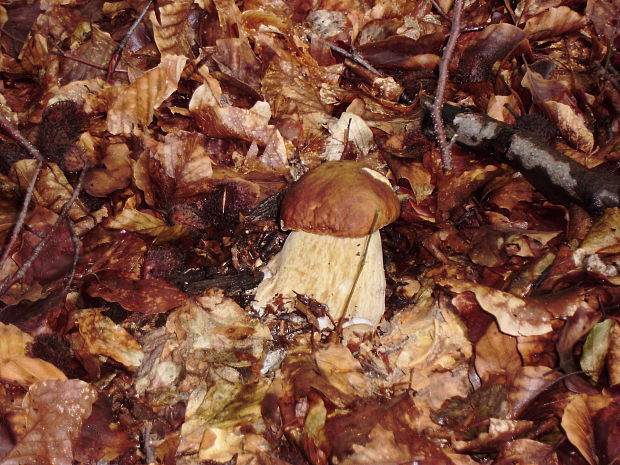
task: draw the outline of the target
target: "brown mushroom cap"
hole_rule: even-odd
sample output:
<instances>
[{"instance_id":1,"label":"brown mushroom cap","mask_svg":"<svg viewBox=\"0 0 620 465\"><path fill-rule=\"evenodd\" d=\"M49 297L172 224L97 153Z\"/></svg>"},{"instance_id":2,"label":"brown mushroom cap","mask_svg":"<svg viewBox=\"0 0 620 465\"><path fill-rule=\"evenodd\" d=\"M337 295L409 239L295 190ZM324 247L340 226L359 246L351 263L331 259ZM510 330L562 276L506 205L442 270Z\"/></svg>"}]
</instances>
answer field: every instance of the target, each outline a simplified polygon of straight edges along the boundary
<instances>
[{"instance_id":1,"label":"brown mushroom cap","mask_svg":"<svg viewBox=\"0 0 620 465\"><path fill-rule=\"evenodd\" d=\"M325 162L308 172L288 188L282 200L280 215L283 229L292 230L302 230L306 232L341 237L360 237L371 233L394 221L400 214L400 204L389 182L379 173L358 162L346 161ZM373 229L373 224L377 210L379 215Z\"/></svg>"}]
</instances>

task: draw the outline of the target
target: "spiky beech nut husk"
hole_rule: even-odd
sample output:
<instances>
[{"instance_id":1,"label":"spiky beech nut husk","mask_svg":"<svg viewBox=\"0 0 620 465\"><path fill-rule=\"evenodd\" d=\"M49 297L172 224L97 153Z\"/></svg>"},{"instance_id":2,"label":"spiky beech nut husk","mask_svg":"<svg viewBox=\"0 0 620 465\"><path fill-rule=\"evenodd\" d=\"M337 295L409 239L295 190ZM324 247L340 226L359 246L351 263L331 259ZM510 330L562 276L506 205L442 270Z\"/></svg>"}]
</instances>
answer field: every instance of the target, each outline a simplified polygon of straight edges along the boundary
<instances>
[{"instance_id":1,"label":"spiky beech nut husk","mask_svg":"<svg viewBox=\"0 0 620 465\"><path fill-rule=\"evenodd\" d=\"M359 237L367 235L394 221L400 214L400 204L388 180L381 174L367 167L362 163L350 161L333 161L324 163L306 173L285 192L280 209L281 225L284 230L299 230L315 234L339 237Z\"/></svg>"}]
</instances>

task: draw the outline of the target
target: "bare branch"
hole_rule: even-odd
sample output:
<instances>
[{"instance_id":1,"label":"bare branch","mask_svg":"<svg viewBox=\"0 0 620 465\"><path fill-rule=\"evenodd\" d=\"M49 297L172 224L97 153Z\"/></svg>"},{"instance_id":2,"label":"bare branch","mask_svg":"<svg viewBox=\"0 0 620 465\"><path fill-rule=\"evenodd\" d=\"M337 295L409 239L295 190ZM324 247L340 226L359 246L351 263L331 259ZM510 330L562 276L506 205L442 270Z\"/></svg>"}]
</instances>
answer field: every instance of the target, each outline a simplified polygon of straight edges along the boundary
<instances>
[{"instance_id":1,"label":"bare branch","mask_svg":"<svg viewBox=\"0 0 620 465\"><path fill-rule=\"evenodd\" d=\"M445 130L441 114L445 96L445 89L448 78L448 70L456 45L456 43L461 31L461 20L463 8L463 0L455 0L453 11L451 29L448 42L445 48L440 62L438 82L431 116L433 121L436 136L440 149L444 171L448 172L452 170L452 160L451 151L446 141Z\"/></svg>"}]
</instances>

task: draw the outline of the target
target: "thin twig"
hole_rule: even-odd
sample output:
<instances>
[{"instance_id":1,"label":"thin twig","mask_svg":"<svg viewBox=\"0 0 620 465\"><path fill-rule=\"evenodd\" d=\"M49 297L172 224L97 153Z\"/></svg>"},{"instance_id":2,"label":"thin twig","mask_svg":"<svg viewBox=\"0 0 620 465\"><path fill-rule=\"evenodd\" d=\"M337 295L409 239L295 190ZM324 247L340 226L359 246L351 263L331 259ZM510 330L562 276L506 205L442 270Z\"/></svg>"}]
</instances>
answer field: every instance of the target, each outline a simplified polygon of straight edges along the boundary
<instances>
[{"instance_id":1,"label":"thin twig","mask_svg":"<svg viewBox=\"0 0 620 465\"><path fill-rule=\"evenodd\" d=\"M76 233L73 221L67 216L66 221L70 236L74 251L73 257L72 268L66 283L63 289L63 294L68 293L74 278L81 250L81 245L78 237Z\"/></svg>"},{"instance_id":2,"label":"thin twig","mask_svg":"<svg viewBox=\"0 0 620 465\"><path fill-rule=\"evenodd\" d=\"M38 161L37 162L32 177L27 187L19 214L18 215L10 237L7 243L0 259L0 270L4 269L6 263L10 254L11 250L23 228L36 183L43 166L43 157L39 150L25 138L15 126L0 112L0 127L13 139L29 154Z\"/></svg>"},{"instance_id":3,"label":"thin twig","mask_svg":"<svg viewBox=\"0 0 620 465\"><path fill-rule=\"evenodd\" d=\"M352 61L372 72L374 74L380 77L385 77L385 74L381 72L375 68L368 62L356 54L351 53L340 47L332 43L321 38L315 34L309 32L308 37L311 39L316 40L328 46L331 50Z\"/></svg>"},{"instance_id":4,"label":"thin twig","mask_svg":"<svg viewBox=\"0 0 620 465\"><path fill-rule=\"evenodd\" d=\"M452 17L452 23L448 42L445 48L440 62L438 82L434 101L431 114L434 126L436 136L440 149L444 171L448 172L452 170L452 160L451 151L447 144L444 125L442 117L442 111L445 94L445 89L448 78L448 70L456 45L457 40L460 34L461 26L461 20L463 8L463 0L455 0Z\"/></svg>"},{"instance_id":5,"label":"thin twig","mask_svg":"<svg viewBox=\"0 0 620 465\"><path fill-rule=\"evenodd\" d=\"M121 55L126 45L140 23L143 19L154 0L148 0L145 6L133 23L125 35L112 55L108 64L106 81L110 81L114 72L115 72L117 66L120 61Z\"/></svg>"},{"instance_id":6,"label":"thin twig","mask_svg":"<svg viewBox=\"0 0 620 465\"><path fill-rule=\"evenodd\" d=\"M70 54L68 54L61 49L57 47L58 51L51 50L49 53L56 55L69 60L74 61L99 70L106 71L108 70L108 67L91 62ZM114 72L123 73L127 74L129 70L123 69L115 69Z\"/></svg>"},{"instance_id":7,"label":"thin twig","mask_svg":"<svg viewBox=\"0 0 620 465\"><path fill-rule=\"evenodd\" d=\"M6 245L0 261L0 270L4 269L7 260L13 247L16 242L25 222L27 216L28 210L34 191L35 186L43 166L43 160L38 160L31 179L26 190L20 211L13 227L9 241Z\"/></svg>"},{"instance_id":8,"label":"thin twig","mask_svg":"<svg viewBox=\"0 0 620 465\"><path fill-rule=\"evenodd\" d=\"M30 256L21 266L13 276L12 278L5 278L0 285L0 295L3 295L6 290L22 279L38 257L43 249L48 243L58 228L66 219L68 212L81 192L86 173L89 167L87 163L81 173L71 196L61 209L58 217L46 235L37 245L33 250Z\"/></svg>"},{"instance_id":9,"label":"thin twig","mask_svg":"<svg viewBox=\"0 0 620 465\"><path fill-rule=\"evenodd\" d=\"M432 5L443 18L451 22L452 20L449 15L447 15L445 11L443 9L437 2L436 0L431 0L431 3Z\"/></svg>"},{"instance_id":10,"label":"thin twig","mask_svg":"<svg viewBox=\"0 0 620 465\"><path fill-rule=\"evenodd\" d=\"M31 157L40 160L44 159L41 153L30 141L28 141L20 132L8 119L4 114L0 113L0 128L2 129L25 150Z\"/></svg>"}]
</instances>

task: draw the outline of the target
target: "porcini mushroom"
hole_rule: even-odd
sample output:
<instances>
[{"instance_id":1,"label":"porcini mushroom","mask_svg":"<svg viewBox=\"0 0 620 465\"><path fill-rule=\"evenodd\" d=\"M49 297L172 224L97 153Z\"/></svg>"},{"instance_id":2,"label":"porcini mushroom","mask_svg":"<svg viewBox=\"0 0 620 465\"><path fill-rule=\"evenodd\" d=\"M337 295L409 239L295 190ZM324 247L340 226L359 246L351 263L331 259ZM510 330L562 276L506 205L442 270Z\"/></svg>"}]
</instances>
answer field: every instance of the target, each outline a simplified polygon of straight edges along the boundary
<instances>
[{"instance_id":1,"label":"porcini mushroom","mask_svg":"<svg viewBox=\"0 0 620 465\"><path fill-rule=\"evenodd\" d=\"M375 327L382 317L385 307L385 281L381 242L379 229L395 220L400 212L400 204L387 178L359 162L345 161L325 162L306 173L285 192L280 209L281 228L291 231L282 249L266 266L265 277L258 287L255 299L255 308L263 309L279 295L283 297L285 306L292 307L296 294L304 294L327 306L331 319L338 324L343 319Z\"/></svg>"}]
</instances>

